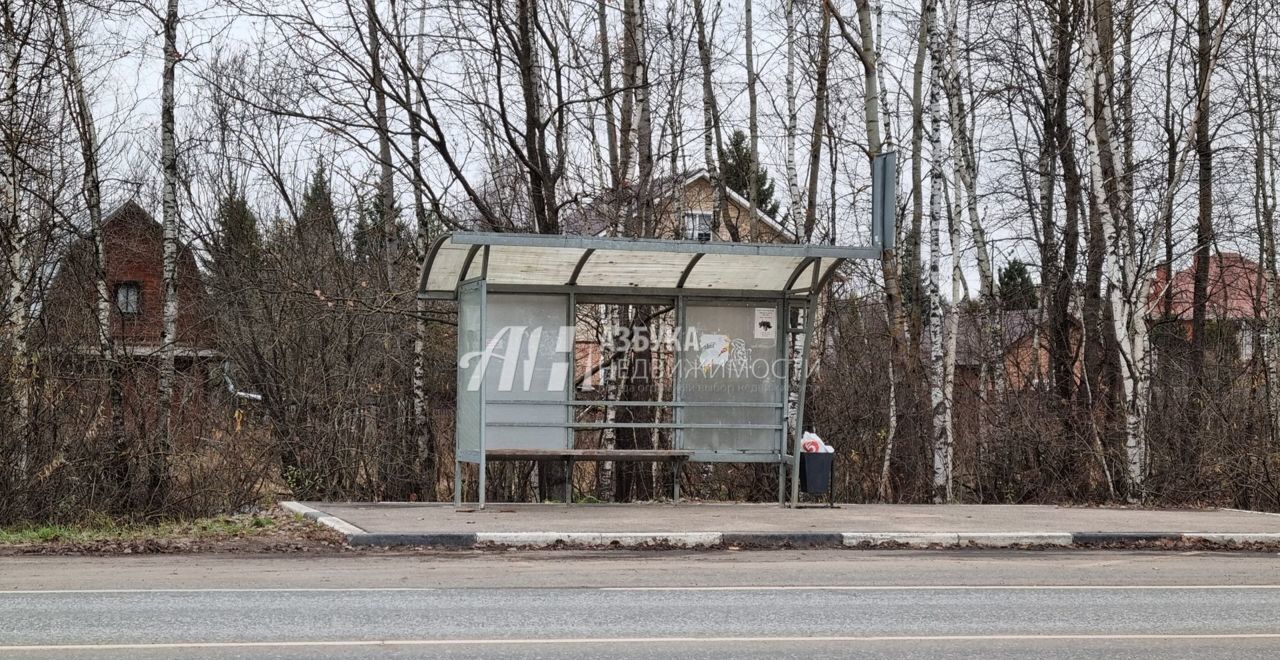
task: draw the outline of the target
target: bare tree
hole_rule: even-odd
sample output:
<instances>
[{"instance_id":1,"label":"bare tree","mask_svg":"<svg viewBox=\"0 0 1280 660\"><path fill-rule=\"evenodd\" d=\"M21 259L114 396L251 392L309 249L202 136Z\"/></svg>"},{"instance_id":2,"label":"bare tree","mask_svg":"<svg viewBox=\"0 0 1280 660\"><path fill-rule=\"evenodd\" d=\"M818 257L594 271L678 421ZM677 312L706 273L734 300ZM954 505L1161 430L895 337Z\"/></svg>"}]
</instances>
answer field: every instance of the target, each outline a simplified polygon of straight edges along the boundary
<instances>
[{"instance_id":1,"label":"bare tree","mask_svg":"<svg viewBox=\"0 0 1280 660\"><path fill-rule=\"evenodd\" d=\"M125 431L123 412L123 385L120 365L113 340L111 308L112 304L106 278L106 241L103 229L101 178L99 171L99 146L96 127L86 85L78 59L77 46L65 0L55 0L55 8L64 59L64 73L73 122L79 139L83 172L81 189L88 215L88 224L93 248L93 264L95 276L97 342L100 356L107 372L112 450L107 470L113 483L127 488L130 483L130 447Z\"/></svg>"},{"instance_id":2,"label":"bare tree","mask_svg":"<svg viewBox=\"0 0 1280 660\"><path fill-rule=\"evenodd\" d=\"M813 117L813 127L811 132L808 171L807 197L803 228L804 242L812 242L817 219L817 204L819 187L822 142L822 132L825 126L825 117L827 101L827 80L830 57L830 33L831 13L825 3L820 10L821 16L818 38L818 57L815 75L815 95ZM875 102L879 104L878 97Z\"/></svg>"},{"instance_id":3,"label":"bare tree","mask_svg":"<svg viewBox=\"0 0 1280 660\"><path fill-rule=\"evenodd\" d=\"M736 223L730 221L727 211L726 185L720 172L719 163L719 154L723 152L720 115L713 82L711 44L702 0L694 0L695 23L697 28L699 59L702 72L704 148L704 163L715 191L715 206L717 219L728 231L732 240L736 241L740 240L740 230Z\"/></svg>"},{"instance_id":4,"label":"bare tree","mask_svg":"<svg viewBox=\"0 0 1280 660\"><path fill-rule=\"evenodd\" d=\"M758 188L755 183L759 175L759 140L757 80L754 52L753 8L754 0L746 0L744 4L745 60L748 100L748 127L750 146L750 157L751 161L748 174L748 200L749 204L748 215L748 240L753 242L758 240L756 225L756 216L759 202L758 197Z\"/></svg>"},{"instance_id":5,"label":"bare tree","mask_svg":"<svg viewBox=\"0 0 1280 660\"><path fill-rule=\"evenodd\" d=\"M164 36L161 103L161 165L163 180L163 251L162 260L164 293L161 336L163 357L158 384L161 409L160 444L149 462L151 493L157 504L163 501L165 487L168 481L168 461L172 453L173 435L173 418L175 411L174 390L176 349L179 341L177 321L178 309L179 212L178 205L178 162L175 120L175 73L180 56L176 43L179 18L179 5L177 0L168 0L162 22Z\"/></svg>"}]
</instances>

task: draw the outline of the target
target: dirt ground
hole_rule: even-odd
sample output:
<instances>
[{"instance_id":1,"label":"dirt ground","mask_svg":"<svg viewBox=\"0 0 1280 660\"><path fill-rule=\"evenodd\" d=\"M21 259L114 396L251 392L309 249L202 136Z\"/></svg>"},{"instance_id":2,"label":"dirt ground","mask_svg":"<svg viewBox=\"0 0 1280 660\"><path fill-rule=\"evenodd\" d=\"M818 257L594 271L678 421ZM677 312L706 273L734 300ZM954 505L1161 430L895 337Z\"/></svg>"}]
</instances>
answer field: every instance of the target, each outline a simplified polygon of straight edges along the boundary
<instances>
[{"instance_id":1,"label":"dirt ground","mask_svg":"<svg viewBox=\"0 0 1280 660\"><path fill-rule=\"evenodd\" d=\"M342 552L347 549L343 535L279 508L274 508L254 515L269 518L272 524L259 528L246 528L227 533L207 533L169 534L147 538L131 535L122 535L118 538L82 539L57 539L12 543L0 543L0 557L26 555L109 555L199 553L329 553Z\"/></svg>"}]
</instances>

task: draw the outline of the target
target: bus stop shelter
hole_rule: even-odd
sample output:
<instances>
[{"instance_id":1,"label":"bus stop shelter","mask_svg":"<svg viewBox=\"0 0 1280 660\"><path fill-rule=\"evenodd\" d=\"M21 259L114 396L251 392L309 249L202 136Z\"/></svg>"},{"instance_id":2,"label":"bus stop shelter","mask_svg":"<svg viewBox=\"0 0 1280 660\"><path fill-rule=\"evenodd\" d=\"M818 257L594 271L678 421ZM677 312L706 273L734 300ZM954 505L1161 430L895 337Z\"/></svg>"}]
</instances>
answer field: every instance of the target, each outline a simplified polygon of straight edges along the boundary
<instances>
[{"instance_id":1,"label":"bus stop shelter","mask_svg":"<svg viewBox=\"0 0 1280 660\"><path fill-rule=\"evenodd\" d=\"M497 460L609 461L670 461L676 470L674 497L679 498L679 467L685 461L777 464L779 472L779 501L784 503L789 471L792 503L796 502L806 378L792 379L792 369L806 374L811 333L803 327L813 319L819 292L846 259L879 259L881 248L788 244L764 244L497 233L456 232L439 237L431 247L421 275L419 296L458 302L458 354L454 504L462 505L462 463L478 463L479 506L484 507L486 463ZM578 399L575 383L578 305L669 305L675 315L670 400L656 401ZM671 449L581 449L576 446L576 430L606 428L670 429ZM669 408L668 421L612 423L579 415L586 407L644 406ZM797 382L795 422L788 438L788 411L792 381Z\"/></svg>"},{"instance_id":2,"label":"bus stop shelter","mask_svg":"<svg viewBox=\"0 0 1280 660\"><path fill-rule=\"evenodd\" d=\"M895 245L896 154L887 151L872 160L870 247L462 232L441 235L433 242L421 270L418 296L458 302L454 503L462 505L462 463L478 464L478 506L485 506L487 462L499 460L560 460L567 465L565 503L571 503L573 461L668 461L674 466L673 498L679 500L679 469L684 462L777 464L779 504L785 504L788 480L792 507L797 503L806 388L808 368L812 323L821 292L843 263L852 259L878 259ZM653 401L579 399L576 384L578 305L665 305L675 312L669 399ZM576 431L602 428L663 429L671 431L671 449L578 449ZM579 414L586 410L626 406L665 409L665 421L603 421ZM795 411L788 437L788 413L794 399Z\"/></svg>"}]
</instances>

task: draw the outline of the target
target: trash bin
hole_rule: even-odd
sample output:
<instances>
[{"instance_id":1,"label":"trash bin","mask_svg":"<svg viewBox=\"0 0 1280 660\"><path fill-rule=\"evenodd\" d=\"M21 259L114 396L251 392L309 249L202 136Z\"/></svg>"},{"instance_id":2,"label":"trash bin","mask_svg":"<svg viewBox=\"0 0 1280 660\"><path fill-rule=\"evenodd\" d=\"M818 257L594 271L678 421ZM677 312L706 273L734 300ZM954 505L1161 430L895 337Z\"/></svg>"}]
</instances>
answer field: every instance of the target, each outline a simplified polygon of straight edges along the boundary
<instances>
[{"instance_id":1,"label":"trash bin","mask_svg":"<svg viewBox=\"0 0 1280 660\"><path fill-rule=\"evenodd\" d=\"M818 452L802 452L800 456L799 490L807 494L817 495L829 492L832 482L832 477L834 453Z\"/></svg>"}]
</instances>

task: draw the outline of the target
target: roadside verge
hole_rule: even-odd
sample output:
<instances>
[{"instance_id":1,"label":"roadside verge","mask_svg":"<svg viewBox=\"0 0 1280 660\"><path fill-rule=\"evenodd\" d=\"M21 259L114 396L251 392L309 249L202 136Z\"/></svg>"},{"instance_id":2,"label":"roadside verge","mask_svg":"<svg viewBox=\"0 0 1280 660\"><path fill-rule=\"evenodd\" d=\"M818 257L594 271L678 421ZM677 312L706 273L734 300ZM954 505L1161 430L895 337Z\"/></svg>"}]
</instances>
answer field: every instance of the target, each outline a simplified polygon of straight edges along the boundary
<instances>
[{"instance_id":1,"label":"roadside verge","mask_svg":"<svg viewBox=\"0 0 1280 660\"><path fill-rule=\"evenodd\" d=\"M458 548L510 547L527 548L789 548L1073 548L1123 548L1140 547L1181 549L1192 548L1261 550L1280 549L1280 533L1211 533L1191 531L1128 531L932 532L796 531L792 532L724 531L571 532L539 531L502 532L412 531L398 532L368 531L329 513L298 502L281 502L282 507L344 535L352 547L413 547Z\"/></svg>"}]
</instances>

